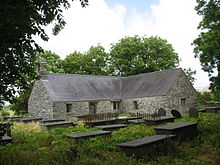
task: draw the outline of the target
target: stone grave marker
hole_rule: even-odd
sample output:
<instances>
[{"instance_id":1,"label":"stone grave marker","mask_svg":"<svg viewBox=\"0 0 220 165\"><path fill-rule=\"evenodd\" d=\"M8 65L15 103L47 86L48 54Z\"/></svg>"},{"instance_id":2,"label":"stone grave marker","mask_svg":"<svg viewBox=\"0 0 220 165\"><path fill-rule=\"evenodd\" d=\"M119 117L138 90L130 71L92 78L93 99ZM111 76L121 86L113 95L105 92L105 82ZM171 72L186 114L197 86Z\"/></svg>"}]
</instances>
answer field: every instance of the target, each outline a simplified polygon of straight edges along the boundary
<instances>
[{"instance_id":1,"label":"stone grave marker","mask_svg":"<svg viewBox=\"0 0 220 165\"><path fill-rule=\"evenodd\" d=\"M181 118L182 117L179 111L173 109L172 111L171 109L171 114L176 118Z\"/></svg>"},{"instance_id":2,"label":"stone grave marker","mask_svg":"<svg viewBox=\"0 0 220 165\"><path fill-rule=\"evenodd\" d=\"M198 117L198 112L196 108L190 108L189 111L189 117L193 117L198 118L199 116Z\"/></svg>"},{"instance_id":3,"label":"stone grave marker","mask_svg":"<svg viewBox=\"0 0 220 165\"><path fill-rule=\"evenodd\" d=\"M162 108L161 107L158 111L158 114L161 116L166 116L166 111Z\"/></svg>"}]
</instances>

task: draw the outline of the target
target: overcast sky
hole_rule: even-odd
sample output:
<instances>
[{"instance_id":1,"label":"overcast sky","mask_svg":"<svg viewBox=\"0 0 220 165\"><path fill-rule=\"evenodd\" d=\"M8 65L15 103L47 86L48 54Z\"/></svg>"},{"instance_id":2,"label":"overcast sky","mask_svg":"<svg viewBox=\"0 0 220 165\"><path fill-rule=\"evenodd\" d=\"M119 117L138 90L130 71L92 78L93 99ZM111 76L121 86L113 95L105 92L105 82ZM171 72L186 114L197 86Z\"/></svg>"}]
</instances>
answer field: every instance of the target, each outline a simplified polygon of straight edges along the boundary
<instances>
[{"instance_id":1,"label":"overcast sky","mask_svg":"<svg viewBox=\"0 0 220 165\"><path fill-rule=\"evenodd\" d=\"M75 0L71 5L70 9L64 12L64 18L67 24L63 30L56 36L50 36L50 40L47 42L37 40L40 45L45 49L56 53L63 58L76 50L82 52L86 51L93 45L102 44L108 51L111 43L115 43L123 37L136 35L149 37L152 36L158 36L166 40L172 45L179 56L181 58L180 67L185 68L190 68L197 71L196 78L197 80L194 85L198 90L209 86L208 74L202 71L199 60L194 58L192 42L199 34L197 27L201 19L196 13L194 9L195 5L196 5L195 0L89 0L89 6L85 8L82 8L77 0ZM47 32L51 35L51 28L47 27Z\"/></svg>"}]
</instances>

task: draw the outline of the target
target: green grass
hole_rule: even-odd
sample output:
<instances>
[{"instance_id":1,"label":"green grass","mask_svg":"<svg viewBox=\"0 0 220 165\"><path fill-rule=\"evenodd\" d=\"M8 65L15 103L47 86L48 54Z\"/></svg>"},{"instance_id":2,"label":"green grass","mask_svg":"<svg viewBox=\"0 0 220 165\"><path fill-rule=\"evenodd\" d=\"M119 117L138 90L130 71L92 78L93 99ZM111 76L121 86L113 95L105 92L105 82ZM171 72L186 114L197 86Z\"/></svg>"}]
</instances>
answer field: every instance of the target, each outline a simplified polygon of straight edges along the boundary
<instances>
[{"instance_id":1,"label":"green grass","mask_svg":"<svg viewBox=\"0 0 220 165\"><path fill-rule=\"evenodd\" d=\"M163 154L155 154L154 156L148 157L138 160L126 156L116 145L118 143L124 142L148 136L154 135L155 133L153 127L149 127L142 124L140 125L130 125L126 128L121 129L113 132L111 137L98 137L80 141L74 141L68 138L64 135L71 133L78 133L97 130L83 127L83 126L76 128L61 128L48 131L43 131L40 125L36 123L24 124L15 124L12 131L13 143L5 146L0 146L0 165L45 165L49 164L58 165L66 164L95 165L142 165L206 165L220 165L220 114L212 114L202 113L199 118L189 118L187 114L182 118L175 121L175 122L184 121L198 122L199 136L193 140L179 144L177 147L171 149L167 152ZM68 155L68 151L72 146L76 146L77 150L78 158L75 162Z\"/></svg>"}]
</instances>

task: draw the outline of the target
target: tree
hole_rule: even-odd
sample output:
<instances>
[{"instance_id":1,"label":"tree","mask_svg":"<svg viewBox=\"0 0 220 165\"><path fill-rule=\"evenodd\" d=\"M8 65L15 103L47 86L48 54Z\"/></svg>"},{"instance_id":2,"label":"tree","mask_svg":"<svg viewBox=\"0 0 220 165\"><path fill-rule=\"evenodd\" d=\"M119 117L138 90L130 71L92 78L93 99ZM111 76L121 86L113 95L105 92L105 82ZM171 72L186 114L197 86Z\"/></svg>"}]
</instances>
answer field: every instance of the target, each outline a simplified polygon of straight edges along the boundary
<instances>
[{"instance_id":1,"label":"tree","mask_svg":"<svg viewBox=\"0 0 220 165\"><path fill-rule=\"evenodd\" d=\"M13 98L13 103L10 109L14 111L16 115L23 115L27 113L28 111L28 103L29 97L31 93L33 86L33 81L28 87L19 94L20 95ZM62 61L59 55L56 54L51 52L52 51L44 51L43 53L39 53L38 56L42 57L46 60L47 64L47 71L50 73L64 73L64 71L61 67L61 61ZM36 67L35 65L35 71L36 69L37 65ZM36 72L35 73L36 75Z\"/></svg>"},{"instance_id":2,"label":"tree","mask_svg":"<svg viewBox=\"0 0 220 165\"><path fill-rule=\"evenodd\" d=\"M192 70L190 69L192 68L187 68L189 69L183 69L186 75L191 83L194 84L195 80L196 80L194 76L196 73L195 69L194 71Z\"/></svg>"},{"instance_id":3,"label":"tree","mask_svg":"<svg viewBox=\"0 0 220 165\"><path fill-rule=\"evenodd\" d=\"M13 103L10 108L11 110L15 112L16 115L23 115L27 114L28 110L28 101L33 87L33 83L31 83L27 89L21 92L19 96L14 97L13 102Z\"/></svg>"},{"instance_id":4,"label":"tree","mask_svg":"<svg viewBox=\"0 0 220 165\"><path fill-rule=\"evenodd\" d=\"M33 36L36 35L40 36L43 40L47 41L49 39L47 35L44 30L44 27L53 22L54 24L53 33L56 34L64 27L65 23L62 14L63 8L68 9L70 6L68 0L45 0L47 1L39 0L1 0L0 3L0 52L1 56L0 61L0 101L4 100L8 101L12 101L13 94L14 95L18 89L18 91L27 87L29 82L35 78L34 68L34 64L36 60L36 54L42 50L40 46L33 40ZM80 0L81 4L84 8L88 3L88 0Z\"/></svg>"},{"instance_id":5,"label":"tree","mask_svg":"<svg viewBox=\"0 0 220 165\"><path fill-rule=\"evenodd\" d=\"M162 70L174 68L179 65L179 59L177 53L175 53L171 45L167 43L167 41L158 37L152 37L148 38L135 36L133 37L127 37L123 38L117 43L112 45L110 52L110 57L109 72L114 75L118 75L125 76L133 75L141 73L145 73L149 72Z\"/></svg>"},{"instance_id":6,"label":"tree","mask_svg":"<svg viewBox=\"0 0 220 165\"><path fill-rule=\"evenodd\" d=\"M220 4L219 0L197 0L197 5L194 10L196 10L198 15L202 16L202 20L199 25L197 29L203 30L202 31L198 37L193 42L193 43L195 47L194 49L195 57L200 59L201 64L204 71L209 73L211 83L210 88L214 93L220 93L220 48L219 50L220 44ZM212 75L215 72L217 72L217 76Z\"/></svg>"},{"instance_id":7,"label":"tree","mask_svg":"<svg viewBox=\"0 0 220 165\"><path fill-rule=\"evenodd\" d=\"M84 53L76 52L72 53L65 58L62 62L62 68L64 69L65 73L78 74L97 75L106 75L106 68L107 54L102 46L99 45L95 47L92 46L88 51Z\"/></svg>"},{"instance_id":8,"label":"tree","mask_svg":"<svg viewBox=\"0 0 220 165\"><path fill-rule=\"evenodd\" d=\"M47 64L47 71L50 73L64 73L64 70L62 69L61 62L62 61L59 55L56 54L50 51L44 51L44 52L39 54L38 56L40 56L44 58L46 60Z\"/></svg>"}]
</instances>

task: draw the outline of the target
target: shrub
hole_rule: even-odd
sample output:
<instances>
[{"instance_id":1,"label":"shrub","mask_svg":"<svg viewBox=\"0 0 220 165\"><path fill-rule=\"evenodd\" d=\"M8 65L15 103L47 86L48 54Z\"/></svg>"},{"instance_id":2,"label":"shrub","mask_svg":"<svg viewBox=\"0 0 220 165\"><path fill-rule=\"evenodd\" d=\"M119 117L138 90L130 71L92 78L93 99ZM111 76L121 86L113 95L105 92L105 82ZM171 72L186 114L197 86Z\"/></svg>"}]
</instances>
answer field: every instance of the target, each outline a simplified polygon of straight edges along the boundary
<instances>
[{"instance_id":1,"label":"shrub","mask_svg":"<svg viewBox=\"0 0 220 165\"><path fill-rule=\"evenodd\" d=\"M3 117L6 116L10 116L10 113L7 111L2 111L1 114Z\"/></svg>"},{"instance_id":2,"label":"shrub","mask_svg":"<svg viewBox=\"0 0 220 165\"><path fill-rule=\"evenodd\" d=\"M6 123L0 122L0 136L4 136L6 134L10 134L10 128L12 124L10 123Z\"/></svg>"}]
</instances>

